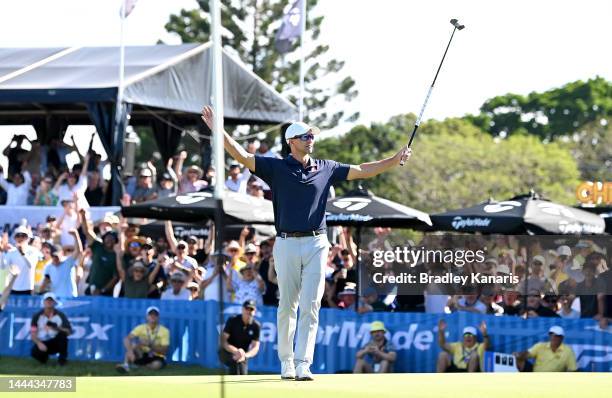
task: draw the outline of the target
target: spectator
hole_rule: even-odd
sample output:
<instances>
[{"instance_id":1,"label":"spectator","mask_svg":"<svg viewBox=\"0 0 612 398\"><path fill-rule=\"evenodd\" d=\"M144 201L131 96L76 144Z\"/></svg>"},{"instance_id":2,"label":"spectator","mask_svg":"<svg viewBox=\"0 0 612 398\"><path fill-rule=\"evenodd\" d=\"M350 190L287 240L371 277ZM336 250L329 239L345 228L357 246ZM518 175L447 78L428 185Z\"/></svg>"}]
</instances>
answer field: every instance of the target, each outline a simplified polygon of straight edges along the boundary
<instances>
[{"instance_id":1,"label":"spectator","mask_svg":"<svg viewBox=\"0 0 612 398\"><path fill-rule=\"evenodd\" d=\"M571 262L571 249L567 246L559 246L556 252L557 256L549 265L549 271L550 269L548 280L549 285L546 291L548 293L559 294L559 288L561 284L569 279L569 276L563 271L566 267L566 263Z\"/></svg>"},{"instance_id":2,"label":"spectator","mask_svg":"<svg viewBox=\"0 0 612 398\"><path fill-rule=\"evenodd\" d=\"M51 261L51 252L55 249L55 245L48 241L43 241L41 244L41 257L37 263L34 272L35 272L34 281L35 286L34 290L37 292L41 292L41 286L44 280L44 272L46 267Z\"/></svg>"},{"instance_id":3,"label":"spectator","mask_svg":"<svg viewBox=\"0 0 612 398\"><path fill-rule=\"evenodd\" d=\"M521 310L521 316L528 318L541 317L559 317L556 312L542 305L541 300L541 296L539 292L535 290L532 290L527 298L527 302L525 307Z\"/></svg>"},{"instance_id":4,"label":"spectator","mask_svg":"<svg viewBox=\"0 0 612 398\"><path fill-rule=\"evenodd\" d=\"M263 297L263 301L264 305L278 306L278 300L277 295L278 291L278 286L270 280L270 268L274 266L270 263L273 261L272 254L272 250L273 240L271 244L269 240L263 240L260 245L260 259L258 267L259 272L263 279L266 285L266 290Z\"/></svg>"},{"instance_id":5,"label":"spectator","mask_svg":"<svg viewBox=\"0 0 612 398\"><path fill-rule=\"evenodd\" d=\"M125 374L129 373L132 365L143 366L151 370L159 370L166 366L166 356L170 343L170 333L168 329L159 323L160 313L159 307L151 306L146 309L146 323L136 326L124 339L124 346L126 351L124 363L116 365L116 370L120 373Z\"/></svg>"},{"instance_id":6,"label":"spectator","mask_svg":"<svg viewBox=\"0 0 612 398\"><path fill-rule=\"evenodd\" d=\"M392 343L386 339L385 335L387 331L382 321L375 321L371 323L370 332L370 341L360 350L356 353L356 362L353 373L391 373L393 370L393 365L397 357L396 350Z\"/></svg>"},{"instance_id":7,"label":"spectator","mask_svg":"<svg viewBox=\"0 0 612 398\"><path fill-rule=\"evenodd\" d=\"M202 265L206 263L207 255L206 250L201 247L200 241L197 236L191 235L186 239L187 247L187 255L195 259L198 265ZM213 241L211 239L207 239L210 241ZM211 237L209 233L209 238Z\"/></svg>"},{"instance_id":8,"label":"spectator","mask_svg":"<svg viewBox=\"0 0 612 398\"><path fill-rule=\"evenodd\" d=\"M228 272L228 277L226 282L228 291L234 294L234 303L239 303L249 300L254 301L258 306L263 304L263 294L265 291L265 283L262 278L256 270L253 264L246 264L240 271L241 278L237 278L234 274L234 272Z\"/></svg>"},{"instance_id":9,"label":"spectator","mask_svg":"<svg viewBox=\"0 0 612 398\"><path fill-rule=\"evenodd\" d=\"M255 320L256 304L253 300L246 300L242 305L242 313L228 319L224 327L221 337L221 347L219 351L219 357L222 363L229 367L230 374L237 375L248 375L248 360L256 356L259 350L260 344L259 338L261 326L259 322Z\"/></svg>"},{"instance_id":10,"label":"spectator","mask_svg":"<svg viewBox=\"0 0 612 398\"><path fill-rule=\"evenodd\" d=\"M191 296L191 300L196 300L200 298L200 288L198 283L193 281L192 281L187 284L187 290L190 292Z\"/></svg>"},{"instance_id":11,"label":"spectator","mask_svg":"<svg viewBox=\"0 0 612 398\"><path fill-rule=\"evenodd\" d=\"M163 292L161 296L161 300L191 300L191 294L189 290L184 287L185 286L186 278L184 273L180 271L174 271L170 276L170 287Z\"/></svg>"},{"instance_id":12,"label":"spectator","mask_svg":"<svg viewBox=\"0 0 612 398\"><path fill-rule=\"evenodd\" d=\"M41 181L40 185L36 190L36 192L34 200L33 205L38 206L53 206L57 205L58 201L58 197L52 188L53 186L53 179L49 176L45 176Z\"/></svg>"},{"instance_id":13,"label":"spectator","mask_svg":"<svg viewBox=\"0 0 612 398\"><path fill-rule=\"evenodd\" d=\"M176 176L174 176L168 172L162 174L159 184L159 187L157 187L157 198L164 198L169 197L176 196L178 189L176 181Z\"/></svg>"},{"instance_id":14,"label":"spectator","mask_svg":"<svg viewBox=\"0 0 612 398\"><path fill-rule=\"evenodd\" d=\"M248 180L250 176L250 173L241 173L239 164L234 163L230 165L229 170L228 177L225 183L226 188L231 191L243 194L246 194Z\"/></svg>"},{"instance_id":15,"label":"spectator","mask_svg":"<svg viewBox=\"0 0 612 398\"><path fill-rule=\"evenodd\" d=\"M79 228L80 224L79 214L76 208L76 202L72 199L65 199L61 201L64 211L63 213L57 221L56 226L60 233L60 244L64 247L74 248L75 244L75 238L71 231Z\"/></svg>"},{"instance_id":16,"label":"spectator","mask_svg":"<svg viewBox=\"0 0 612 398\"><path fill-rule=\"evenodd\" d=\"M373 287L368 287L363 291L363 295L359 299L358 313L362 314L375 311L384 311L386 307L382 302L378 300L379 296L377 290Z\"/></svg>"},{"instance_id":17,"label":"spectator","mask_svg":"<svg viewBox=\"0 0 612 398\"><path fill-rule=\"evenodd\" d=\"M560 298L561 308L557 311L557 315L562 318L567 319L579 319L581 313L572 308L573 298L566 294L563 294Z\"/></svg>"},{"instance_id":18,"label":"spectator","mask_svg":"<svg viewBox=\"0 0 612 398\"><path fill-rule=\"evenodd\" d=\"M344 309L351 309L355 307L356 297L357 297L355 288L353 284L347 283L342 291L338 293L338 299L337 308Z\"/></svg>"},{"instance_id":19,"label":"spectator","mask_svg":"<svg viewBox=\"0 0 612 398\"><path fill-rule=\"evenodd\" d=\"M544 257L540 255L537 255L533 257L531 264L531 270L530 274L528 278L519 283L518 288L520 293L525 294L529 291L534 290L544 294L547 284L547 279L544 275L543 269L546 265L546 261Z\"/></svg>"},{"instance_id":20,"label":"spectator","mask_svg":"<svg viewBox=\"0 0 612 398\"><path fill-rule=\"evenodd\" d=\"M132 196L132 203L139 203L143 202L157 198L157 189L153 185L153 175L152 171L148 168L144 168L140 170L138 181L136 188Z\"/></svg>"},{"instance_id":21,"label":"spectator","mask_svg":"<svg viewBox=\"0 0 612 398\"><path fill-rule=\"evenodd\" d=\"M68 337L72 332L71 324L65 314L55 308L57 304L57 299L54 293L49 292L44 294L42 299L43 309L38 312L32 317L31 326L31 338L34 344L31 351L31 356L43 364L47 363L49 356L55 354L59 354L58 363L61 367L67 363L68 351Z\"/></svg>"},{"instance_id":22,"label":"spectator","mask_svg":"<svg viewBox=\"0 0 612 398\"><path fill-rule=\"evenodd\" d=\"M588 261L583 266L582 272L584 276L584 280L576 285L576 295L580 302L580 318L594 318L598 320L604 315L604 302L603 298L605 291L605 286L602 280L595 277L596 265L593 261Z\"/></svg>"},{"instance_id":23,"label":"spectator","mask_svg":"<svg viewBox=\"0 0 612 398\"><path fill-rule=\"evenodd\" d=\"M514 316L520 314L521 308L520 293L514 290L504 290L503 297L501 305L504 315Z\"/></svg>"},{"instance_id":24,"label":"spectator","mask_svg":"<svg viewBox=\"0 0 612 398\"><path fill-rule=\"evenodd\" d=\"M120 221L118 217L111 213L107 213L99 224L98 227L99 231L101 235L105 234L107 232L111 232L116 229L118 229Z\"/></svg>"},{"instance_id":25,"label":"spectator","mask_svg":"<svg viewBox=\"0 0 612 398\"><path fill-rule=\"evenodd\" d=\"M157 266L157 272L153 280L151 287L149 291L148 298L155 298L159 299L165 287L167 276L164 269L165 259L163 256L158 256L158 260L155 260L155 250L152 239L147 236L142 245L140 258L147 269L147 275L151 275Z\"/></svg>"},{"instance_id":26,"label":"spectator","mask_svg":"<svg viewBox=\"0 0 612 398\"><path fill-rule=\"evenodd\" d=\"M260 142L259 148L257 149L257 153L259 156L268 157L273 157L278 158L277 154L271 150L268 142L264 140Z\"/></svg>"},{"instance_id":27,"label":"spectator","mask_svg":"<svg viewBox=\"0 0 612 398\"><path fill-rule=\"evenodd\" d=\"M179 188L178 192L182 194L200 191L208 186L208 182L202 179L203 173L202 169L196 165L189 166L186 170L185 174L182 173L183 164L187 157L187 151L181 151L175 164L175 170L179 183Z\"/></svg>"},{"instance_id":28,"label":"spectator","mask_svg":"<svg viewBox=\"0 0 612 398\"><path fill-rule=\"evenodd\" d=\"M469 312L473 313L486 314L486 307L479 299L478 295L473 287L464 287L464 294L459 296L452 296L449 302L448 306L452 312Z\"/></svg>"},{"instance_id":29,"label":"spectator","mask_svg":"<svg viewBox=\"0 0 612 398\"><path fill-rule=\"evenodd\" d=\"M236 241L232 239L226 247L227 254L231 257L230 261L232 269L237 271L243 268L246 264L241 258L241 253L242 249L240 244Z\"/></svg>"},{"instance_id":30,"label":"spectator","mask_svg":"<svg viewBox=\"0 0 612 398\"><path fill-rule=\"evenodd\" d=\"M8 269L8 273L6 277L5 285L0 296L0 314L4 309L10 296L12 288L20 272L19 267L15 265L11 265Z\"/></svg>"},{"instance_id":31,"label":"spectator","mask_svg":"<svg viewBox=\"0 0 612 398\"><path fill-rule=\"evenodd\" d=\"M28 204L28 197L30 188L32 183L32 179L30 174L27 170L23 172L18 171L12 174L12 182L9 182L5 179L2 167L0 165L0 186L7 192L7 197L6 206L24 206Z\"/></svg>"},{"instance_id":32,"label":"spectator","mask_svg":"<svg viewBox=\"0 0 612 398\"><path fill-rule=\"evenodd\" d=\"M79 267L83 249L77 229L74 229L69 232L74 236L76 242L74 252L71 256L63 257L63 250L60 245L56 245L51 252L51 262L45 267L44 274L44 280L41 287L41 291L49 291L60 297L78 297L77 286L77 268Z\"/></svg>"},{"instance_id":33,"label":"spectator","mask_svg":"<svg viewBox=\"0 0 612 398\"><path fill-rule=\"evenodd\" d=\"M122 257L121 244L115 245L116 259L116 264L117 272L122 283L124 292L124 297L129 298L147 298L150 292L153 288L154 281L159 271L160 265L158 264L147 274L147 267L141 259L136 259L126 271L122 264Z\"/></svg>"},{"instance_id":34,"label":"spectator","mask_svg":"<svg viewBox=\"0 0 612 398\"><path fill-rule=\"evenodd\" d=\"M106 187L104 183L98 170L88 171L88 183L87 188L84 195L87 201L90 206L102 206L104 203L105 195L106 191Z\"/></svg>"},{"instance_id":35,"label":"spectator","mask_svg":"<svg viewBox=\"0 0 612 398\"><path fill-rule=\"evenodd\" d=\"M564 331L562 327L558 326L552 326L549 330L549 342L543 342L537 343L527 351L520 352L512 354L517 358L517 366L519 371L530 372L557 372L576 371L577 369L575 354L570 346L563 344L564 336ZM534 359L535 363L533 365L526 359Z\"/></svg>"},{"instance_id":36,"label":"spectator","mask_svg":"<svg viewBox=\"0 0 612 398\"><path fill-rule=\"evenodd\" d=\"M259 182L255 181L249 184L248 193L251 196L263 199L265 198L263 186Z\"/></svg>"},{"instance_id":37,"label":"spectator","mask_svg":"<svg viewBox=\"0 0 612 398\"><path fill-rule=\"evenodd\" d=\"M438 322L438 345L443 350L438 357L437 368L437 373L450 372L474 372L483 371L482 367L484 364L484 353L490 346L490 341L488 336L486 323L483 321L479 327L483 337L483 343L479 343L476 338L477 332L476 328L472 326L468 326L463 329L463 338L461 342L447 343L445 335L447 324L443 319Z\"/></svg>"},{"instance_id":38,"label":"spectator","mask_svg":"<svg viewBox=\"0 0 612 398\"><path fill-rule=\"evenodd\" d=\"M85 215L85 212L80 212L82 224L91 243L90 244L92 255L91 267L87 281L89 285L86 290L86 294L112 296L113 292L113 288L118 279L116 267L116 254L114 248L119 241L117 233L111 230L104 233L100 239L94 234Z\"/></svg>"},{"instance_id":39,"label":"spectator","mask_svg":"<svg viewBox=\"0 0 612 398\"><path fill-rule=\"evenodd\" d=\"M22 144L25 140L29 141L27 136L19 134L20 135L14 134L12 139L8 146L4 149L3 154L8 158L9 174L12 176L17 173L21 173L25 168L23 162L27 156L28 152L24 149ZM0 174L2 174L1 168L0 170ZM13 147L13 142L15 144Z\"/></svg>"},{"instance_id":40,"label":"spectator","mask_svg":"<svg viewBox=\"0 0 612 398\"><path fill-rule=\"evenodd\" d=\"M236 272L229 266L229 257L223 253L219 254L223 256L223 265L217 264L217 261L219 253L215 253L210 256L202 282L200 284L200 289L204 291L204 300L211 300L218 301L219 297L219 274L222 274L222 296L226 302L231 302L231 295L227 289L227 274L230 272ZM221 268L224 271L221 273Z\"/></svg>"},{"instance_id":41,"label":"spectator","mask_svg":"<svg viewBox=\"0 0 612 398\"><path fill-rule=\"evenodd\" d=\"M29 244L30 239L32 239L32 234L29 228L22 225L15 229L14 234L15 248L8 243L8 233L3 234L1 247L3 254L3 261L8 266L16 265L20 271L13 286L12 294L17 295L32 295L34 287L35 266L42 257L42 253L37 249Z\"/></svg>"},{"instance_id":42,"label":"spectator","mask_svg":"<svg viewBox=\"0 0 612 398\"><path fill-rule=\"evenodd\" d=\"M165 231L166 239L169 244L170 250L176 254L174 261L179 264L181 268L187 270L188 272L196 270L198 267L198 262L192 257L187 255L187 250L188 244L184 241L177 241L177 240L174 234L173 226L171 221L165 221Z\"/></svg>"},{"instance_id":43,"label":"spectator","mask_svg":"<svg viewBox=\"0 0 612 398\"><path fill-rule=\"evenodd\" d=\"M480 296L480 300L485 306L486 310L485 314L500 316L504 314L504 309L499 305L495 301L496 297L496 293L489 287L484 289Z\"/></svg>"},{"instance_id":44,"label":"spectator","mask_svg":"<svg viewBox=\"0 0 612 398\"><path fill-rule=\"evenodd\" d=\"M85 157L85 159L81 170L78 174L74 169L71 173L66 172L62 173L56 182L54 190L58 197L59 203L65 200L72 200L76 196L79 208L86 209L90 206L89 205L85 196L85 192L87 188L87 170L90 158L89 152ZM67 183L63 183L65 179Z\"/></svg>"}]
</instances>

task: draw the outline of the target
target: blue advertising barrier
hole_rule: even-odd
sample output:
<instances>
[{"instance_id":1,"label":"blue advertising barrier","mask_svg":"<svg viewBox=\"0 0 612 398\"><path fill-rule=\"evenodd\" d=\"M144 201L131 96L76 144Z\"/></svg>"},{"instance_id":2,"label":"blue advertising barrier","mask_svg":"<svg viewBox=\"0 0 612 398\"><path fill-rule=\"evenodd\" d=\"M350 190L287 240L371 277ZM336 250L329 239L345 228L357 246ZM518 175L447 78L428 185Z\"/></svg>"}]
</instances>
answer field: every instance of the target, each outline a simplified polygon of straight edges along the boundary
<instances>
[{"instance_id":1,"label":"blue advertising barrier","mask_svg":"<svg viewBox=\"0 0 612 398\"><path fill-rule=\"evenodd\" d=\"M81 297L63 300L60 308L71 320L74 332L70 339L70 358L85 360L121 361L124 355L122 340L135 326L145 321L145 309L151 305L159 306L161 313L161 323L171 331L170 361L218 367L217 353L218 329L218 304L213 301L168 301L95 297ZM369 324L375 320L383 321L389 332L388 337L399 351L395 370L401 372L434 372L439 349L436 342L439 315L418 313L373 313L359 315L352 311L322 309L312 370L318 373L333 373L352 369L356 352L369 338ZM602 331L594 320L569 320L545 318L525 319L514 317L500 317L463 313L442 316L448 324L448 341L459 341L462 328L468 325L478 326L482 320L486 320L494 351L508 353L525 350L535 343L548 339L547 332L550 325L561 325L566 331L565 343L570 344L575 351L579 368L586 371L612 371L612 327ZM30 334L30 320L34 312L41 308L40 297L12 297L4 312L0 314L0 355L17 356L28 356L31 348ZM276 307L262 307L257 310L256 317L262 325L260 353L249 362L249 368L258 371L279 372L276 348ZM241 312L240 306L227 304L225 308L225 318Z\"/></svg>"}]
</instances>

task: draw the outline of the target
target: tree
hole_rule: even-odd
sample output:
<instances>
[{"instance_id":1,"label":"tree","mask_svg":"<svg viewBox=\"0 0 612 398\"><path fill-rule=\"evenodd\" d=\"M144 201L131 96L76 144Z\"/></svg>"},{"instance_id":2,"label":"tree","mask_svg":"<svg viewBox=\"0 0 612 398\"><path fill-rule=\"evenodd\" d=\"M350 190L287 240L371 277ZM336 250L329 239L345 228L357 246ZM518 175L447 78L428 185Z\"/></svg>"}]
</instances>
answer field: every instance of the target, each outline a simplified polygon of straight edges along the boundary
<instances>
[{"instance_id":1,"label":"tree","mask_svg":"<svg viewBox=\"0 0 612 398\"><path fill-rule=\"evenodd\" d=\"M470 115L465 118L495 136L504 136L524 132L535 135L542 139L552 139L559 136L571 135L588 123L597 122L603 118L609 118L612 113L612 83L600 77L596 77L585 82L579 80L542 93L533 92L526 96L515 94L508 94L487 100L482 106L479 115Z\"/></svg>"},{"instance_id":2,"label":"tree","mask_svg":"<svg viewBox=\"0 0 612 398\"><path fill-rule=\"evenodd\" d=\"M290 0L222 0L222 22L224 29L222 36L222 43L228 50L236 53L257 75L270 84L279 92L292 93L289 97L292 102L297 103L297 88L299 84L299 61L295 52L283 58L274 47L274 36ZM340 105L334 100L334 112L326 111L327 102L335 98L348 102L354 99L358 93L355 87L355 81L349 76L340 76L345 62L327 57L329 46L318 41L324 17L312 12L319 0L308 0L308 10L306 42L312 44L306 57L305 87L306 91L304 102L306 107L305 120L324 129L333 128L341 121L353 121L358 117L358 113L347 115ZM184 43L209 41L210 31L209 0L198 0L200 9L188 10L183 9L178 15L171 15L169 21L165 26L166 30L177 34ZM298 48L296 42L293 49Z\"/></svg>"},{"instance_id":3,"label":"tree","mask_svg":"<svg viewBox=\"0 0 612 398\"><path fill-rule=\"evenodd\" d=\"M524 134L517 134L503 140L492 136L465 120L453 118L442 121L431 121L423 123L413 144L413 158L404 166L395 168L370 180L360 181L364 186L378 195L427 212L437 212L476 204L491 197L502 200L533 189L545 197L562 203L571 204L575 202L574 191L578 183L579 172L575 161L568 150L558 143L543 143L536 137ZM395 153L409 139L415 115L396 116L384 125L358 126L342 137L324 140L315 145L316 156L351 163L358 163L375 160ZM352 188L350 181L339 187L340 194Z\"/></svg>"},{"instance_id":4,"label":"tree","mask_svg":"<svg viewBox=\"0 0 612 398\"><path fill-rule=\"evenodd\" d=\"M612 127L605 118L597 122L592 122L586 125L571 137L571 141L562 143L568 147L578 163L582 179L588 181L610 181L612 168Z\"/></svg>"}]
</instances>

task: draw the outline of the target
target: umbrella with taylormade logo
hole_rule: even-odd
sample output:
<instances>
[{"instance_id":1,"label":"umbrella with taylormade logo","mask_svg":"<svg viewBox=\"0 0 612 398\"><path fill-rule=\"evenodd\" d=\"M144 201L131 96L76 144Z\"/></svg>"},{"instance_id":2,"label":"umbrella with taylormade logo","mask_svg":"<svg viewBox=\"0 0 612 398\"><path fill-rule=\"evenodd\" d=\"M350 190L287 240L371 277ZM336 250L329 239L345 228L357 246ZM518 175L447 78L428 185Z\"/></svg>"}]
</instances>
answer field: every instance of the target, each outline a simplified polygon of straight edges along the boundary
<instances>
[{"instance_id":1,"label":"umbrella with taylormade logo","mask_svg":"<svg viewBox=\"0 0 612 398\"><path fill-rule=\"evenodd\" d=\"M327 200L326 211L326 222L328 226L384 227L405 228L421 228L432 224L428 214L392 201L376 196L364 189L360 189L350 192L343 196Z\"/></svg>"},{"instance_id":2,"label":"umbrella with taylormade logo","mask_svg":"<svg viewBox=\"0 0 612 398\"><path fill-rule=\"evenodd\" d=\"M497 201L491 200L468 208L453 210L443 213L431 215L434 230L464 232L474 232L500 234L604 234L605 224L602 218L581 210L542 199L537 194L533 193L522 195L504 201Z\"/></svg>"}]
</instances>

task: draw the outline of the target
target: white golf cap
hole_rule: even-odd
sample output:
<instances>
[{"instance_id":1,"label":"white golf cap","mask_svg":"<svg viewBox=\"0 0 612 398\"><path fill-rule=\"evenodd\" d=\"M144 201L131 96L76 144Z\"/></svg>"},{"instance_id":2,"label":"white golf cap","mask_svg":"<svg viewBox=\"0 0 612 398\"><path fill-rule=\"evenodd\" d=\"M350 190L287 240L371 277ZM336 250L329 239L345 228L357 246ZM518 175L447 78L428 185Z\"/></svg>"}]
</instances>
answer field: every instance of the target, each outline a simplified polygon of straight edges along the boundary
<instances>
[{"instance_id":1,"label":"white golf cap","mask_svg":"<svg viewBox=\"0 0 612 398\"><path fill-rule=\"evenodd\" d=\"M570 247L566 245L562 245L557 248L557 255L559 256L563 255L567 256L571 256L571 251Z\"/></svg>"},{"instance_id":2,"label":"white golf cap","mask_svg":"<svg viewBox=\"0 0 612 398\"><path fill-rule=\"evenodd\" d=\"M308 132L312 132L312 134L316 135L320 133L320 129L316 127L312 127L305 123L301 122L293 122L287 129L285 134L285 138L287 141L292 138L299 136Z\"/></svg>"},{"instance_id":3,"label":"white golf cap","mask_svg":"<svg viewBox=\"0 0 612 398\"><path fill-rule=\"evenodd\" d=\"M551 326L549 330L549 334L551 333L556 335L559 336L564 336L564 329L560 326Z\"/></svg>"},{"instance_id":4,"label":"white golf cap","mask_svg":"<svg viewBox=\"0 0 612 398\"><path fill-rule=\"evenodd\" d=\"M508 265L501 263L503 264L498 265L496 269L497 273L500 274L504 274L508 275L510 274L510 270L508 266Z\"/></svg>"},{"instance_id":5,"label":"white golf cap","mask_svg":"<svg viewBox=\"0 0 612 398\"><path fill-rule=\"evenodd\" d=\"M14 236L16 236L18 234L23 234L27 235L27 237L31 239L32 238L32 234L30 230L26 226L20 225L14 230L13 235Z\"/></svg>"},{"instance_id":6,"label":"white golf cap","mask_svg":"<svg viewBox=\"0 0 612 398\"><path fill-rule=\"evenodd\" d=\"M149 313L153 311L157 312L158 316L160 313L160 311L158 307L154 306L149 306L146 310L146 314L148 315Z\"/></svg>"},{"instance_id":7,"label":"white golf cap","mask_svg":"<svg viewBox=\"0 0 612 398\"><path fill-rule=\"evenodd\" d=\"M545 257L541 255L537 255L533 257L532 263L538 261L536 262L540 262L543 265L547 264L546 263Z\"/></svg>"},{"instance_id":8,"label":"white golf cap","mask_svg":"<svg viewBox=\"0 0 612 398\"><path fill-rule=\"evenodd\" d=\"M477 335L477 331L475 327L471 326L468 326L463 329L463 335L468 334L474 335L475 336Z\"/></svg>"},{"instance_id":9,"label":"white golf cap","mask_svg":"<svg viewBox=\"0 0 612 398\"><path fill-rule=\"evenodd\" d=\"M48 292L43 295L42 300L44 301L48 299L51 299L57 303L58 302L56 294L52 292Z\"/></svg>"}]
</instances>

